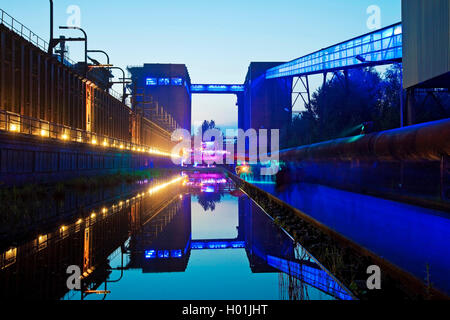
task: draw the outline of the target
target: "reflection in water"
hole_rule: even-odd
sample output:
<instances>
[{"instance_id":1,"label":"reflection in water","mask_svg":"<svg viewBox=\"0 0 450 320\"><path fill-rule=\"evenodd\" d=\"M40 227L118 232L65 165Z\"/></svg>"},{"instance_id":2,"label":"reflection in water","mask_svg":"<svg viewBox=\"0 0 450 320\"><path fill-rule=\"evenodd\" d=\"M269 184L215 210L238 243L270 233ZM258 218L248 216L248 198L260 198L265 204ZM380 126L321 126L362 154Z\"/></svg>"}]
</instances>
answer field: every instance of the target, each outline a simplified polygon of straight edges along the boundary
<instances>
[{"instance_id":1,"label":"reflection in water","mask_svg":"<svg viewBox=\"0 0 450 320\"><path fill-rule=\"evenodd\" d=\"M287 186L281 191L271 184L255 182L257 186L305 213L339 233L412 274L424 282L429 276L433 285L449 295L450 291L450 244L449 240L450 222L446 213L407 204L330 188L325 186L303 183Z\"/></svg>"},{"instance_id":2,"label":"reflection in water","mask_svg":"<svg viewBox=\"0 0 450 320\"><path fill-rule=\"evenodd\" d=\"M221 175L202 177L196 174L189 174L189 182L183 176L173 177L143 190L133 197L121 200L111 207L100 206L86 218L65 224L57 230L41 234L38 238L8 250L2 255L0 276L1 296L9 298L54 299L290 299L352 299L347 290L339 285L327 271L322 269L315 259L299 246L281 229L252 201L233 188L233 184ZM66 289L66 268L72 264L82 267L83 293ZM196 199L207 193L222 194L222 202L215 203L216 211L213 216L204 214L207 210L197 205ZM207 230L200 228L203 218L211 228Z\"/></svg>"},{"instance_id":3,"label":"reflection in water","mask_svg":"<svg viewBox=\"0 0 450 320\"><path fill-rule=\"evenodd\" d=\"M195 172L189 174L189 181L187 184L190 189L190 193L196 195L199 203L205 211L209 211L214 212L216 208L216 203L220 203L225 193L228 193L234 189L232 182L219 173L199 173Z\"/></svg>"}]
</instances>

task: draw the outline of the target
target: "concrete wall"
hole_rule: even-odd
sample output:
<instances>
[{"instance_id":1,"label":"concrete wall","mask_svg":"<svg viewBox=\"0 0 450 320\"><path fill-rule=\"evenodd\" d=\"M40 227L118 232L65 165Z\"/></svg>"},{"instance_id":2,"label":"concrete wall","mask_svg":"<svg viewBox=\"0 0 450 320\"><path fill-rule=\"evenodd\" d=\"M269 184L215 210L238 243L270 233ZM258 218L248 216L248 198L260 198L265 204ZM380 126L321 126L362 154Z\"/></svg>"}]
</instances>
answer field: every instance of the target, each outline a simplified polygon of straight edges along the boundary
<instances>
[{"instance_id":1,"label":"concrete wall","mask_svg":"<svg viewBox=\"0 0 450 320\"><path fill-rule=\"evenodd\" d=\"M90 176L113 173L120 171L129 171L146 169L156 167L173 167L171 159L126 151L120 152L116 150L72 142L62 142L55 140L38 141L39 138L0 132L0 186L17 185L25 183L50 183L82 176Z\"/></svg>"}]
</instances>

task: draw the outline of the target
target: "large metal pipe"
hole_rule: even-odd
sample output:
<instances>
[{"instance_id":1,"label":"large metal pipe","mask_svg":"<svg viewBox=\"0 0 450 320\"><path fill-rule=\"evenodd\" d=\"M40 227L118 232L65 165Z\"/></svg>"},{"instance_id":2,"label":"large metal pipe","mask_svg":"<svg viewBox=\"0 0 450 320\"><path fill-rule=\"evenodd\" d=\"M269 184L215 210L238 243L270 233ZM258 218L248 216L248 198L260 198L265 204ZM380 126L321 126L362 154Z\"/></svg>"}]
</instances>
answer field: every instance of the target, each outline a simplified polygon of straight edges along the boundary
<instances>
[{"instance_id":1,"label":"large metal pipe","mask_svg":"<svg viewBox=\"0 0 450 320\"><path fill-rule=\"evenodd\" d=\"M286 161L298 162L303 161L350 161L354 160L381 161L440 161L443 155L450 156L450 119L436 121L402 128L370 134L328 141L311 145L280 151L280 159Z\"/></svg>"}]
</instances>

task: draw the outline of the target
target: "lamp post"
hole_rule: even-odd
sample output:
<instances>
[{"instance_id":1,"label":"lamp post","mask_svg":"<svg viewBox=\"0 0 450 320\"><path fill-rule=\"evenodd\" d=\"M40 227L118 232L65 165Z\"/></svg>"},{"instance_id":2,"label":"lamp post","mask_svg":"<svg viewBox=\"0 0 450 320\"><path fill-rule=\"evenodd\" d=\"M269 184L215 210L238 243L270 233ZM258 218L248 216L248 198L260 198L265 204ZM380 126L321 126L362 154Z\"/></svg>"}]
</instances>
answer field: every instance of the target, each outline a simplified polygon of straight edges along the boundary
<instances>
[{"instance_id":1,"label":"lamp post","mask_svg":"<svg viewBox=\"0 0 450 320\"><path fill-rule=\"evenodd\" d=\"M126 95L126 84L127 82L125 76L125 72L122 68L113 66L114 65L107 64L109 65L105 65L99 64L101 65L92 65L88 67L91 68L99 68L116 69L122 71L123 76L122 81L116 82L110 82L110 84L122 84L123 86L123 90L122 101L125 105Z\"/></svg>"},{"instance_id":2,"label":"lamp post","mask_svg":"<svg viewBox=\"0 0 450 320\"><path fill-rule=\"evenodd\" d=\"M118 67L109 67L109 69L114 69L121 70L123 75L122 81L123 80L121 83L123 84L123 92L122 101L125 105L126 95L126 81L125 72L122 68Z\"/></svg>"},{"instance_id":3,"label":"lamp post","mask_svg":"<svg viewBox=\"0 0 450 320\"><path fill-rule=\"evenodd\" d=\"M110 60L109 56L105 51L101 50L87 50L88 53L101 53L105 55L107 59L107 65L110 65Z\"/></svg>"},{"instance_id":4,"label":"lamp post","mask_svg":"<svg viewBox=\"0 0 450 320\"><path fill-rule=\"evenodd\" d=\"M59 29L69 30L68 29L74 30L78 30L80 31L84 34L84 38L66 39L66 41L84 41L85 43L85 67L84 65L85 73L85 77L87 77L88 68L87 57L87 50L88 52L87 46L88 48L87 42L88 42L86 33L82 28L74 26L60 26Z\"/></svg>"}]
</instances>

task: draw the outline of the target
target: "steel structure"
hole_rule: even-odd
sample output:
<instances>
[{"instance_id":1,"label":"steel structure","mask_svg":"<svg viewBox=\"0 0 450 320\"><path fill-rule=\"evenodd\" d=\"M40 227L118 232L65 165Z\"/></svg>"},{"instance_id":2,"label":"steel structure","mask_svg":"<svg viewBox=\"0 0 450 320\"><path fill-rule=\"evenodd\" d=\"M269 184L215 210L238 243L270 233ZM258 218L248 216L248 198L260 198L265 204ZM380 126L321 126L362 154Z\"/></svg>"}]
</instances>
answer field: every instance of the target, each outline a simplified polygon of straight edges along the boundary
<instances>
[{"instance_id":1,"label":"steel structure","mask_svg":"<svg viewBox=\"0 0 450 320\"><path fill-rule=\"evenodd\" d=\"M146 151L159 149L170 150L171 143L170 136L171 127L162 126L147 119L137 110L133 110L98 85L97 81L83 76L64 58L47 53L48 44L19 22L0 9L0 130L20 134L33 135L39 137L106 146L126 150Z\"/></svg>"},{"instance_id":2,"label":"steel structure","mask_svg":"<svg viewBox=\"0 0 450 320\"><path fill-rule=\"evenodd\" d=\"M245 89L245 85L227 84L192 84L191 87L191 93L194 94L234 94L243 93Z\"/></svg>"},{"instance_id":3,"label":"steel structure","mask_svg":"<svg viewBox=\"0 0 450 320\"><path fill-rule=\"evenodd\" d=\"M354 38L315 52L270 69L266 73L266 79L271 79L284 77L301 76L329 72L358 67L388 64L402 60L402 27L401 22L388 27Z\"/></svg>"}]
</instances>

